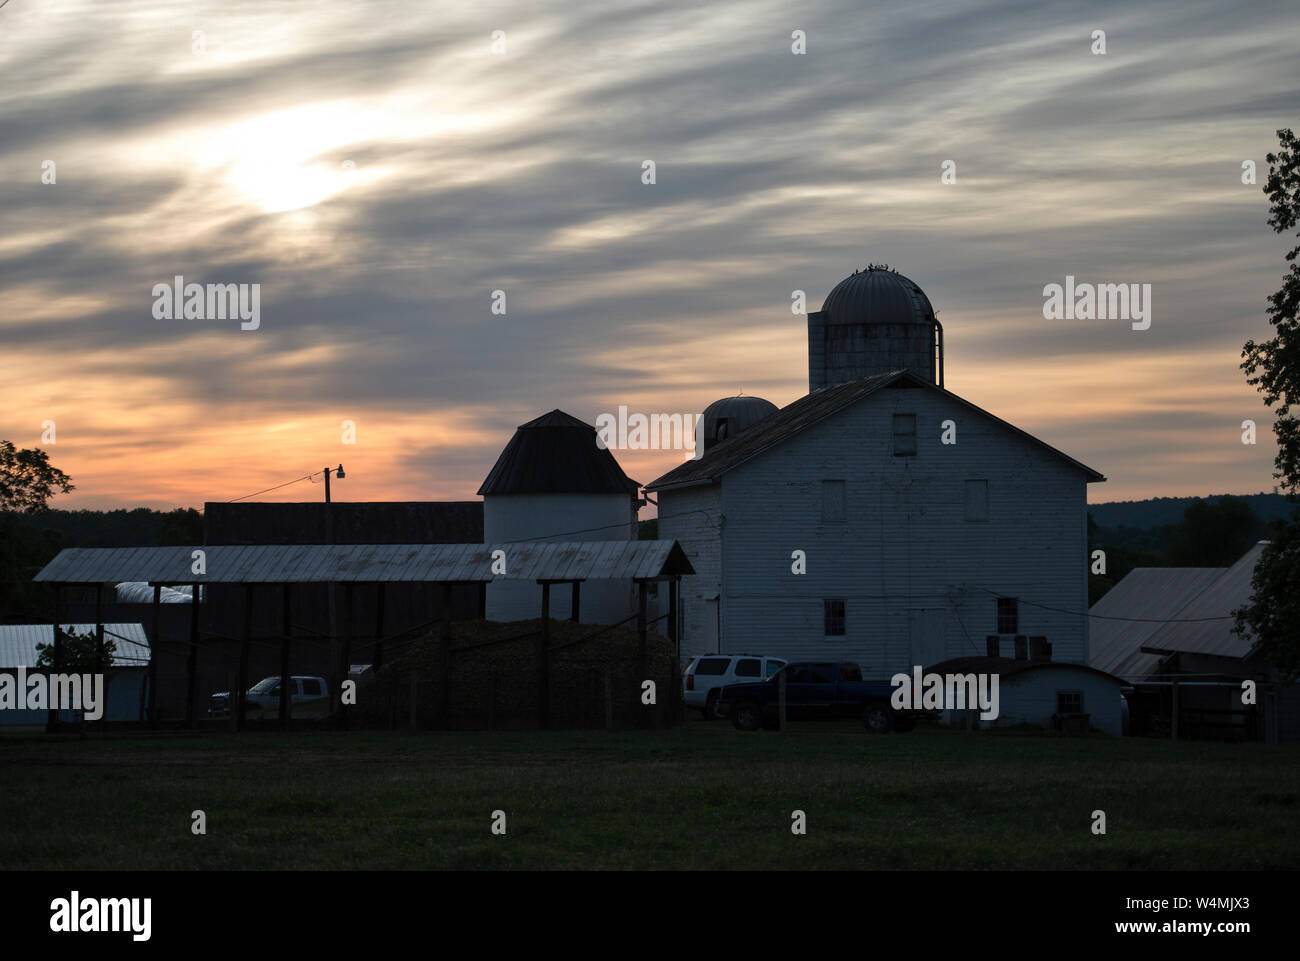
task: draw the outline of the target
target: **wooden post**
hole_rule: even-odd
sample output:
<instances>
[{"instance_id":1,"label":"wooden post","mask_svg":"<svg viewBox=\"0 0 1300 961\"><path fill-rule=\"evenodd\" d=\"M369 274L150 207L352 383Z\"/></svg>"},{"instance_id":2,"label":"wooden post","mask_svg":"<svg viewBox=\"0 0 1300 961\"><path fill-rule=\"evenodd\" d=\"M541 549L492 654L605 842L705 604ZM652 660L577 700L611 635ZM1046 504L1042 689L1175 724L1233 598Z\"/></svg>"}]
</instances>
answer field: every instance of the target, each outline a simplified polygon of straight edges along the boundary
<instances>
[{"instance_id":1,"label":"wooden post","mask_svg":"<svg viewBox=\"0 0 1300 961\"><path fill-rule=\"evenodd\" d=\"M571 612L570 621L576 623L581 623L580 618L580 594L581 582L577 580L572 582Z\"/></svg>"},{"instance_id":2,"label":"wooden post","mask_svg":"<svg viewBox=\"0 0 1300 961\"><path fill-rule=\"evenodd\" d=\"M678 626L678 613L680 576L674 576L668 582L668 598L669 602L668 621L668 637L673 647L672 668L673 693L672 691L673 724L683 723L685 714L684 697L681 680L680 640Z\"/></svg>"},{"instance_id":3,"label":"wooden post","mask_svg":"<svg viewBox=\"0 0 1300 961\"><path fill-rule=\"evenodd\" d=\"M605 726L606 730L612 730L614 726L613 719L613 706L611 676L607 668L604 673L604 696L605 718Z\"/></svg>"},{"instance_id":4,"label":"wooden post","mask_svg":"<svg viewBox=\"0 0 1300 961\"><path fill-rule=\"evenodd\" d=\"M495 706L496 669L494 665L489 668L488 691L487 729L490 731L494 730Z\"/></svg>"},{"instance_id":5,"label":"wooden post","mask_svg":"<svg viewBox=\"0 0 1300 961\"><path fill-rule=\"evenodd\" d=\"M63 611L62 606L62 585L55 584L54 589L54 614L53 637L53 664L52 673L60 673L62 665L62 631L61 624ZM46 728L48 733L56 730L58 723L57 710L50 706L48 711Z\"/></svg>"},{"instance_id":6,"label":"wooden post","mask_svg":"<svg viewBox=\"0 0 1300 961\"><path fill-rule=\"evenodd\" d=\"M229 719L229 727L232 732L238 731L238 706L237 687L238 677L237 672L227 670Z\"/></svg>"},{"instance_id":7,"label":"wooden post","mask_svg":"<svg viewBox=\"0 0 1300 961\"><path fill-rule=\"evenodd\" d=\"M280 683L278 713L279 723L282 729L287 729L291 720L292 708L292 682L290 674L291 635L292 631L291 612L291 585L287 583L282 586L282 630L280 660Z\"/></svg>"},{"instance_id":8,"label":"wooden post","mask_svg":"<svg viewBox=\"0 0 1300 961\"><path fill-rule=\"evenodd\" d=\"M344 620L342 632L339 670L341 678L339 689L336 693L339 726L346 727L348 718L348 705L342 701L343 686L350 678L351 643L353 630L354 612L354 584L349 581L344 583Z\"/></svg>"},{"instance_id":9,"label":"wooden post","mask_svg":"<svg viewBox=\"0 0 1300 961\"><path fill-rule=\"evenodd\" d=\"M235 731L242 731L244 726L244 715L248 682L248 670L251 645L253 584L244 584L244 615L239 660L237 683L237 695L234 702L238 709L234 727Z\"/></svg>"},{"instance_id":10,"label":"wooden post","mask_svg":"<svg viewBox=\"0 0 1300 961\"><path fill-rule=\"evenodd\" d=\"M637 627L639 646L639 654L643 673L647 654L647 619L648 585L646 581L642 580L638 582L638 598Z\"/></svg>"},{"instance_id":11,"label":"wooden post","mask_svg":"<svg viewBox=\"0 0 1300 961\"><path fill-rule=\"evenodd\" d=\"M1178 678L1173 678L1171 685L1172 697L1171 720L1171 736L1173 741L1177 741L1179 734L1179 707Z\"/></svg>"},{"instance_id":12,"label":"wooden post","mask_svg":"<svg viewBox=\"0 0 1300 961\"><path fill-rule=\"evenodd\" d=\"M104 630L102 611L102 584L95 584L96 651L95 664L95 674L105 676L103 695L105 703L101 705L101 716L98 727L103 728L107 715L107 701L109 694L109 673L105 667ZM84 709L81 716L84 725Z\"/></svg>"},{"instance_id":13,"label":"wooden post","mask_svg":"<svg viewBox=\"0 0 1300 961\"><path fill-rule=\"evenodd\" d=\"M539 727L546 728L549 722L549 631L550 609L550 583L541 581L542 594L541 613L541 628L537 644L538 712Z\"/></svg>"},{"instance_id":14,"label":"wooden post","mask_svg":"<svg viewBox=\"0 0 1300 961\"><path fill-rule=\"evenodd\" d=\"M786 673L784 670L779 672L777 676L778 682L778 730L784 732L787 724L786 709Z\"/></svg>"},{"instance_id":15,"label":"wooden post","mask_svg":"<svg viewBox=\"0 0 1300 961\"><path fill-rule=\"evenodd\" d=\"M438 676L436 698L436 724L441 729L445 729L448 725L449 700L451 671L451 642L453 584L445 581L442 585L442 617L440 625L440 634L438 664Z\"/></svg>"},{"instance_id":16,"label":"wooden post","mask_svg":"<svg viewBox=\"0 0 1300 961\"><path fill-rule=\"evenodd\" d=\"M196 722L197 704L197 668L201 585L196 583L191 585L192 593L190 616L189 647L187 661L187 692L186 721L187 727L193 728Z\"/></svg>"},{"instance_id":17,"label":"wooden post","mask_svg":"<svg viewBox=\"0 0 1300 961\"><path fill-rule=\"evenodd\" d=\"M377 583L376 600L375 643L372 659L372 671L376 673L381 669L383 662L383 647L386 586L384 582Z\"/></svg>"},{"instance_id":18,"label":"wooden post","mask_svg":"<svg viewBox=\"0 0 1300 961\"><path fill-rule=\"evenodd\" d=\"M487 620L487 582L480 582L478 585L478 620Z\"/></svg>"},{"instance_id":19,"label":"wooden post","mask_svg":"<svg viewBox=\"0 0 1300 961\"><path fill-rule=\"evenodd\" d=\"M155 584L152 605L152 635L150 639L150 658L148 672L148 713L150 728L158 730L157 689L157 663L161 648L161 585Z\"/></svg>"},{"instance_id":20,"label":"wooden post","mask_svg":"<svg viewBox=\"0 0 1300 961\"><path fill-rule=\"evenodd\" d=\"M418 677L413 668L409 678L410 686L409 721L411 730L414 731L418 730Z\"/></svg>"}]
</instances>

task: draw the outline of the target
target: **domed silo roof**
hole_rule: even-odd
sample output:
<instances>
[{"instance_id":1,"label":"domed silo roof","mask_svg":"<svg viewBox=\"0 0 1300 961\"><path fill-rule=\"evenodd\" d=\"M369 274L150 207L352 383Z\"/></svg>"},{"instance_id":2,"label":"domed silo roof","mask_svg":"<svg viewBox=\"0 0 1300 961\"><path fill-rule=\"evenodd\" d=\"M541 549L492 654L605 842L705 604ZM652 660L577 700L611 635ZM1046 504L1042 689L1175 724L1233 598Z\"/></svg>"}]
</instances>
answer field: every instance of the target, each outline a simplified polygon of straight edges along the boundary
<instances>
[{"instance_id":1,"label":"domed silo roof","mask_svg":"<svg viewBox=\"0 0 1300 961\"><path fill-rule=\"evenodd\" d=\"M905 369L943 387L943 335L930 300L917 284L909 278L882 265L872 264L839 282L826 297L821 311L808 314L810 392L832 385Z\"/></svg>"},{"instance_id":2,"label":"domed silo roof","mask_svg":"<svg viewBox=\"0 0 1300 961\"><path fill-rule=\"evenodd\" d=\"M866 269L857 271L837 284L825 298L822 309L829 324L929 324L935 320L934 310L927 296L917 284L905 276L883 266L871 265Z\"/></svg>"},{"instance_id":3,"label":"domed silo roof","mask_svg":"<svg viewBox=\"0 0 1300 961\"><path fill-rule=\"evenodd\" d=\"M518 427L515 433L478 491L480 495L555 493L623 493L636 496L641 486L625 474L610 451L598 446L595 428L564 412L556 409Z\"/></svg>"},{"instance_id":4,"label":"domed silo roof","mask_svg":"<svg viewBox=\"0 0 1300 961\"><path fill-rule=\"evenodd\" d=\"M773 403L762 398L747 396L721 398L709 405L703 413L703 443L706 450L717 443L739 434L778 409Z\"/></svg>"}]
</instances>

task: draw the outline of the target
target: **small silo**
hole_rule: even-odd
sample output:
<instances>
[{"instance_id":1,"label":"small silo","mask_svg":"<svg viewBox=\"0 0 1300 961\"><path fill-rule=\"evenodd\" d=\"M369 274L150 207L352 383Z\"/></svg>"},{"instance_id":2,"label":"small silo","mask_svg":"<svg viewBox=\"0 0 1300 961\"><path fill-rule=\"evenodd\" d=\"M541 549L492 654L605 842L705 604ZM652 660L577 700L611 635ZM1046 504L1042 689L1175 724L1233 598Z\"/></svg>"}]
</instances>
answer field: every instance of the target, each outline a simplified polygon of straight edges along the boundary
<instances>
[{"instance_id":1,"label":"small silo","mask_svg":"<svg viewBox=\"0 0 1300 961\"><path fill-rule=\"evenodd\" d=\"M625 474L610 451L598 446L595 428L558 409L519 426L479 490L484 499L484 543L491 544L525 541L599 541L636 539L640 485ZM603 580L581 584L579 617L583 623L616 623L634 614L634 591L630 582ZM487 619L506 622L540 617L540 588L534 583L497 581L487 587ZM560 589L551 591L551 616L560 620L570 617L571 591Z\"/></svg>"},{"instance_id":2,"label":"small silo","mask_svg":"<svg viewBox=\"0 0 1300 961\"><path fill-rule=\"evenodd\" d=\"M808 315L810 392L829 386L904 368L943 387L943 355L942 330L929 299L916 283L888 267L874 264L843 279L827 296L820 311Z\"/></svg>"},{"instance_id":3,"label":"small silo","mask_svg":"<svg viewBox=\"0 0 1300 961\"><path fill-rule=\"evenodd\" d=\"M715 401L706 408L702 416L702 443L705 451L730 437L734 437L777 410L776 405L762 398L750 396L733 396Z\"/></svg>"}]
</instances>

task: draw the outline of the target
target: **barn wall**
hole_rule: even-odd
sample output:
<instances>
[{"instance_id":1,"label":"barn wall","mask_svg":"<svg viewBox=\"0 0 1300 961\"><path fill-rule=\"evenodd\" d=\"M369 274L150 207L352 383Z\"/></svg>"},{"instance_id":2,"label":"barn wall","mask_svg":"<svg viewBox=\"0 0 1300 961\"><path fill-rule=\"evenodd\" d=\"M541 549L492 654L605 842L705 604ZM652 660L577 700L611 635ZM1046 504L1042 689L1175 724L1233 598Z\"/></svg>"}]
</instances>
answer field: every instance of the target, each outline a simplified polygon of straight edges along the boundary
<instances>
[{"instance_id":1,"label":"barn wall","mask_svg":"<svg viewBox=\"0 0 1300 961\"><path fill-rule=\"evenodd\" d=\"M679 600L681 608L681 654L684 661L695 655L719 652L716 599L720 589L722 547L720 537L720 489L714 485L659 492L659 511L659 538L678 540L696 573L682 579Z\"/></svg>"},{"instance_id":2,"label":"barn wall","mask_svg":"<svg viewBox=\"0 0 1300 961\"><path fill-rule=\"evenodd\" d=\"M885 388L725 475L722 480L724 648L795 658L841 658L858 661L871 674L883 676L950 657L985 654L985 635L996 632L996 595L1020 598L1018 634L1045 635L1054 647L1054 660L1081 663L1086 660L1086 617L1052 610L1087 612L1086 487L1083 473L1016 433L932 390ZM892 413L917 414L917 456L894 457ZM965 521L965 480L988 480L988 522ZM845 521L823 521L822 480L844 481ZM846 635L828 638L824 633L823 598L846 599ZM957 444L941 445L941 423L948 418L956 422ZM807 574L792 574L792 551L806 552ZM1012 636L1006 635L1001 654L1012 655Z\"/></svg>"}]
</instances>

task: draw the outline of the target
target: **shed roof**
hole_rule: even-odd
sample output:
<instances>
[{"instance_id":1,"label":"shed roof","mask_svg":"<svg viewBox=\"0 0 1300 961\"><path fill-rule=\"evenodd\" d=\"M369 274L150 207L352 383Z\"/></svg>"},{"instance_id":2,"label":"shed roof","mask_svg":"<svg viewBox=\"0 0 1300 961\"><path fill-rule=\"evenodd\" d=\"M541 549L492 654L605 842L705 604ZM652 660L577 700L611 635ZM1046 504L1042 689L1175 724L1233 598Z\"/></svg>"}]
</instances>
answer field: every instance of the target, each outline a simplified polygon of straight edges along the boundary
<instances>
[{"instance_id":1,"label":"shed roof","mask_svg":"<svg viewBox=\"0 0 1300 961\"><path fill-rule=\"evenodd\" d=\"M1008 677L1036 670L1047 670L1056 671L1071 669L1097 675L1121 685L1125 683L1122 678L1088 665L1058 661L1022 659L982 656L968 656L946 660L925 669L925 673L948 674L983 673Z\"/></svg>"},{"instance_id":2,"label":"shed roof","mask_svg":"<svg viewBox=\"0 0 1300 961\"><path fill-rule=\"evenodd\" d=\"M802 397L761 420L742 433L708 448L700 459L686 462L646 485L646 490L661 490L714 482L724 474L808 428L887 387L921 388L936 391L1013 432L1053 456L1064 460L1085 474L1089 482L1105 480L1104 476L1029 434L953 394L904 369L822 388Z\"/></svg>"},{"instance_id":3,"label":"shed roof","mask_svg":"<svg viewBox=\"0 0 1300 961\"><path fill-rule=\"evenodd\" d=\"M598 445L595 428L562 411L556 409L518 427L477 493L483 495L546 493L611 493L635 495L639 492L639 484L627 477L610 451Z\"/></svg>"},{"instance_id":4,"label":"shed roof","mask_svg":"<svg viewBox=\"0 0 1300 961\"><path fill-rule=\"evenodd\" d=\"M430 545L289 545L64 549L34 577L39 582L88 584L127 580L166 584L212 583L409 582L490 582L494 580L647 579L695 573L676 540L554 542ZM193 550L205 551L206 574L191 573ZM504 551L506 574L492 574L493 552Z\"/></svg>"},{"instance_id":5,"label":"shed roof","mask_svg":"<svg viewBox=\"0 0 1300 961\"><path fill-rule=\"evenodd\" d=\"M1141 647L1172 651L1246 658L1254 648L1254 643L1235 634L1233 611L1249 602L1253 572L1268 541L1259 541L1229 568L1149 568L1132 571L1090 609L1092 637L1101 632L1101 649L1093 640L1090 661L1096 666L1130 676L1151 674L1160 663L1160 655L1142 652ZM1106 622L1094 615L1154 620L1160 623L1132 622Z\"/></svg>"},{"instance_id":6,"label":"shed roof","mask_svg":"<svg viewBox=\"0 0 1300 961\"><path fill-rule=\"evenodd\" d=\"M50 624L30 624L26 625L0 625L0 668L35 667L38 659L37 644L52 644L54 637L54 626ZM112 658L112 667L139 666L148 663L150 651L147 635L141 623L105 623L105 637L114 641L116 649ZM93 634L96 628L96 624L61 622L62 629L79 634Z\"/></svg>"}]
</instances>

